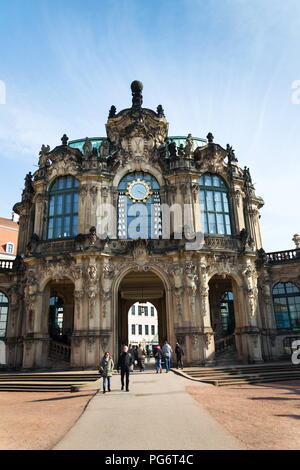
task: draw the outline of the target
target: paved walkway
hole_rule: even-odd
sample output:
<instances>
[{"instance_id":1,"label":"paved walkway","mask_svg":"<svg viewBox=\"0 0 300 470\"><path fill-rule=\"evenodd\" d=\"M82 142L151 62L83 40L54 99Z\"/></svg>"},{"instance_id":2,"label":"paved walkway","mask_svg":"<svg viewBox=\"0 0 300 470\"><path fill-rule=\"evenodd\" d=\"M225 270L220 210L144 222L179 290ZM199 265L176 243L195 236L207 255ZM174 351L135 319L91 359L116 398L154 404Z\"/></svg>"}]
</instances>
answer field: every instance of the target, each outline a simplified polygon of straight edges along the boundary
<instances>
[{"instance_id":1,"label":"paved walkway","mask_svg":"<svg viewBox=\"0 0 300 470\"><path fill-rule=\"evenodd\" d=\"M210 414L185 391L185 386L192 384L189 380L174 374L174 372L158 374L152 371L131 373L130 384L130 392L120 391L120 375L112 376L112 392L104 394L97 394L90 402L83 414L74 426L54 448L56 450L190 450L215 449L243 449L242 444L225 430ZM208 394L212 385L199 384L199 387L207 387Z\"/></svg>"}]
</instances>

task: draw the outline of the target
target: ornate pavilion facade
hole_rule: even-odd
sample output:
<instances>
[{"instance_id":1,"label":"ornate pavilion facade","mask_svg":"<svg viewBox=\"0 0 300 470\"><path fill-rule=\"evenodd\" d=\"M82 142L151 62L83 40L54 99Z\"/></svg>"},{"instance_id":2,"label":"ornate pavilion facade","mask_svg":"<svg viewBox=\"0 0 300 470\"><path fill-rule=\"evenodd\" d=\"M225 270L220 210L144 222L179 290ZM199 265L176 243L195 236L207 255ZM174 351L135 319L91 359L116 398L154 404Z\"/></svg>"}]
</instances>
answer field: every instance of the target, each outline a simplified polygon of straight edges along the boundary
<instances>
[{"instance_id":1,"label":"ornate pavilion facade","mask_svg":"<svg viewBox=\"0 0 300 470\"><path fill-rule=\"evenodd\" d=\"M158 334L161 344L166 338L172 346L178 341L183 347L187 364L213 364L221 357L248 363L276 360L290 356L292 339L300 338L300 261L299 236L295 236L296 249L266 254L263 249L259 221L263 200L256 194L248 168L241 169L231 145L223 148L215 142L211 132L205 138L168 136L168 124L161 104L155 111L142 107L142 84L136 81L131 84L132 107L118 112L112 105L106 126L107 137L69 141L65 134L61 144L53 149L43 145L40 153L37 172L26 176L21 201L14 206L14 211L20 216L18 254L15 262L2 262L0 270L0 331L6 345L7 367L24 369L53 367L94 368L105 351L110 350L115 357L128 339L128 311L135 302L151 302L158 311Z\"/></svg>"}]
</instances>

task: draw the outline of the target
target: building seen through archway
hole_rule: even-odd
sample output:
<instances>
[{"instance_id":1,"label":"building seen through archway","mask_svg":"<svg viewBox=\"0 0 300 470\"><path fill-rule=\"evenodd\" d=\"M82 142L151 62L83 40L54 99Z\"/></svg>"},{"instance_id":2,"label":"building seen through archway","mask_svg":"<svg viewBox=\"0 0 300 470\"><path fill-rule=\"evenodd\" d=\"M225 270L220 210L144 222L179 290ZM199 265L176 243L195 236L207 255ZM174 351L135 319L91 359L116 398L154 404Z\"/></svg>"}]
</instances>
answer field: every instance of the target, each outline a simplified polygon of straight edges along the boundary
<instances>
[{"instance_id":1,"label":"building seen through archway","mask_svg":"<svg viewBox=\"0 0 300 470\"><path fill-rule=\"evenodd\" d=\"M159 345L158 328L158 319L156 307L150 302L139 301L133 304L130 308L128 312L128 344L135 345L142 344L144 348L149 347L152 351L152 346Z\"/></svg>"}]
</instances>

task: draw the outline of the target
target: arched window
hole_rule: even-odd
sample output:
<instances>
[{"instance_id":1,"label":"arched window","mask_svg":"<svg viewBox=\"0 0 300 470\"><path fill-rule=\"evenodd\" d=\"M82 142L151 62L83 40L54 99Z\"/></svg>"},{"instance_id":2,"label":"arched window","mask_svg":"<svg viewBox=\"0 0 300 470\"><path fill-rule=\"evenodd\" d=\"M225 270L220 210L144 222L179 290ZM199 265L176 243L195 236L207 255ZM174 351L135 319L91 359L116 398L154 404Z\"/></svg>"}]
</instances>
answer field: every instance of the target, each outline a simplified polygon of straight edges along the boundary
<instances>
[{"instance_id":1,"label":"arched window","mask_svg":"<svg viewBox=\"0 0 300 470\"><path fill-rule=\"evenodd\" d=\"M285 282L276 284L273 288L273 300L276 324L277 328L296 329L300 329L300 291L298 287L294 284L290 282Z\"/></svg>"},{"instance_id":2,"label":"arched window","mask_svg":"<svg viewBox=\"0 0 300 470\"><path fill-rule=\"evenodd\" d=\"M209 234L228 235L232 234L230 210L228 196L228 187L222 178L218 175L206 173L199 178L200 190L200 203L202 228L203 232Z\"/></svg>"},{"instance_id":3,"label":"arched window","mask_svg":"<svg viewBox=\"0 0 300 470\"><path fill-rule=\"evenodd\" d=\"M7 321L8 313L9 303L8 299L4 293L0 292L0 338L2 338L6 336Z\"/></svg>"},{"instance_id":4,"label":"arched window","mask_svg":"<svg viewBox=\"0 0 300 470\"><path fill-rule=\"evenodd\" d=\"M160 195L160 187L158 182L152 175L141 172L137 172L126 175L119 184L118 189L118 238L130 239L139 238L158 238L161 234L161 218Z\"/></svg>"},{"instance_id":5,"label":"arched window","mask_svg":"<svg viewBox=\"0 0 300 470\"><path fill-rule=\"evenodd\" d=\"M79 183L73 176L64 176L56 179L50 188L49 193L48 225L48 239L52 239L77 236L78 218L78 189Z\"/></svg>"}]
</instances>

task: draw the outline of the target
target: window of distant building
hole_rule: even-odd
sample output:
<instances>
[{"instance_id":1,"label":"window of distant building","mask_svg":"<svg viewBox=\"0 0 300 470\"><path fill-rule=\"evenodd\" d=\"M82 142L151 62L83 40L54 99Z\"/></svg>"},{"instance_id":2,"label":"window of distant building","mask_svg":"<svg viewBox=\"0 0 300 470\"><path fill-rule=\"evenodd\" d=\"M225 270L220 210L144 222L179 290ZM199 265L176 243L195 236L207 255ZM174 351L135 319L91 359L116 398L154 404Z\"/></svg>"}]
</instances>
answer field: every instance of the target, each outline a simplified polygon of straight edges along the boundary
<instances>
[{"instance_id":1,"label":"window of distant building","mask_svg":"<svg viewBox=\"0 0 300 470\"><path fill-rule=\"evenodd\" d=\"M136 333L136 325L132 324L132 335L135 335Z\"/></svg>"},{"instance_id":2,"label":"window of distant building","mask_svg":"<svg viewBox=\"0 0 300 470\"><path fill-rule=\"evenodd\" d=\"M200 204L202 229L205 234L231 235L232 231L230 210L228 194L228 188L224 180L218 175L206 173L200 177L199 181L200 187Z\"/></svg>"},{"instance_id":3,"label":"window of distant building","mask_svg":"<svg viewBox=\"0 0 300 470\"><path fill-rule=\"evenodd\" d=\"M145 325L145 335L149 335L149 326L147 325Z\"/></svg>"},{"instance_id":4,"label":"window of distant building","mask_svg":"<svg viewBox=\"0 0 300 470\"><path fill-rule=\"evenodd\" d=\"M14 248L14 244L12 242L8 242L7 244L6 242L6 253L13 254Z\"/></svg>"},{"instance_id":5,"label":"window of distant building","mask_svg":"<svg viewBox=\"0 0 300 470\"><path fill-rule=\"evenodd\" d=\"M151 335L155 335L155 325L151 325Z\"/></svg>"},{"instance_id":6,"label":"window of distant building","mask_svg":"<svg viewBox=\"0 0 300 470\"><path fill-rule=\"evenodd\" d=\"M138 334L141 335L142 335L142 325L138 325Z\"/></svg>"},{"instance_id":7,"label":"window of distant building","mask_svg":"<svg viewBox=\"0 0 300 470\"><path fill-rule=\"evenodd\" d=\"M78 191L79 183L73 176L64 176L56 179L50 188L49 193L48 225L48 229L47 233L48 239L52 239L70 237L77 235L78 225Z\"/></svg>"}]
</instances>

